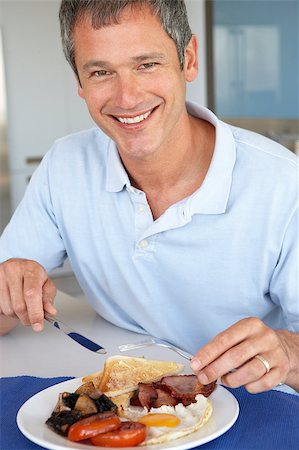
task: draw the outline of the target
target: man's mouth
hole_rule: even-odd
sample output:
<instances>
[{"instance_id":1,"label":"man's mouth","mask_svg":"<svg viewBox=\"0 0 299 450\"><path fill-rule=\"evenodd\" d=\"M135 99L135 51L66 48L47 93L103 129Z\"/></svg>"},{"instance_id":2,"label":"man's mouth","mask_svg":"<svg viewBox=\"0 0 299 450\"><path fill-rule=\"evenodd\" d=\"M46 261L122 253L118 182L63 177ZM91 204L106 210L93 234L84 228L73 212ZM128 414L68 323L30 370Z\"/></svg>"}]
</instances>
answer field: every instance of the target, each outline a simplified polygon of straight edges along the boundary
<instances>
[{"instance_id":1,"label":"man's mouth","mask_svg":"<svg viewBox=\"0 0 299 450\"><path fill-rule=\"evenodd\" d=\"M115 119L124 124L136 124L141 122L145 120L149 117L153 110L153 109L151 110L146 112L146 113L132 117L126 117L114 116Z\"/></svg>"}]
</instances>

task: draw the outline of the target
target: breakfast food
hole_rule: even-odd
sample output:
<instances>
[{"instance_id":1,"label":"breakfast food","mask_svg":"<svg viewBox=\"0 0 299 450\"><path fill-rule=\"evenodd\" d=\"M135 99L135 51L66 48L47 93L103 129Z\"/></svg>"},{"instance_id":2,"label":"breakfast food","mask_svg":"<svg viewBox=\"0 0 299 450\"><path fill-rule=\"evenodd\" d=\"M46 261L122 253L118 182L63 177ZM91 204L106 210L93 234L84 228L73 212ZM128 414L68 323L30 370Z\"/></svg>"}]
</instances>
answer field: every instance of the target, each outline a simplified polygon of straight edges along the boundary
<instances>
[{"instance_id":1,"label":"breakfast food","mask_svg":"<svg viewBox=\"0 0 299 450\"><path fill-rule=\"evenodd\" d=\"M93 381L94 385L104 393L110 397L115 397L122 394L135 391L137 389L140 382L144 383L158 381L164 376L178 374L183 370L184 366L178 363L153 360L148 360L144 358L139 358L124 356L115 356L107 359L105 363L103 371L98 375L92 377L88 377L89 380ZM86 381L85 377L82 382Z\"/></svg>"},{"instance_id":2,"label":"breakfast food","mask_svg":"<svg viewBox=\"0 0 299 450\"><path fill-rule=\"evenodd\" d=\"M122 408L121 415L127 419L140 422L147 426L147 435L142 445L159 444L174 440L189 434L197 430L206 423L211 416L212 412L212 404L207 397L212 393L215 388L215 382L205 386L198 382L196 375L171 375L162 377L158 382L146 383L139 383L138 389L131 394L126 406Z\"/></svg>"},{"instance_id":3,"label":"breakfast food","mask_svg":"<svg viewBox=\"0 0 299 450\"><path fill-rule=\"evenodd\" d=\"M86 417L93 417L96 415L107 412L115 412L117 408L115 404L110 399L97 389L94 386L92 382L88 382L79 387L74 393L65 392L59 394L58 401L50 417L47 419L46 424L54 431L60 434L67 436L71 425Z\"/></svg>"},{"instance_id":4,"label":"breakfast food","mask_svg":"<svg viewBox=\"0 0 299 450\"><path fill-rule=\"evenodd\" d=\"M74 441L86 440L90 443L97 446L124 447L165 443L196 431L208 421L212 413L212 403L208 398L215 388L215 383L204 385L200 384L195 375L181 375L184 365L173 362L168 362L129 357L115 356L106 360L103 371L83 378L83 383L75 393L63 393L59 395L58 402L51 416L46 423L54 430Z\"/></svg>"},{"instance_id":5,"label":"breakfast food","mask_svg":"<svg viewBox=\"0 0 299 450\"><path fill-rule=\"evenodd\" d=\"M117 412L119 416L124 416L124 411L129 405L130 399L137 390L140 383L147 383L159 381L163 376L179 374L184 368L183 364L156 360L148 360L144 358L139 358L124 356L115 356L107 359L102 372L83 378L83 383L87 380L93 383L95 387L111 399L117 407Z\"/></svg>"}]
</instances>

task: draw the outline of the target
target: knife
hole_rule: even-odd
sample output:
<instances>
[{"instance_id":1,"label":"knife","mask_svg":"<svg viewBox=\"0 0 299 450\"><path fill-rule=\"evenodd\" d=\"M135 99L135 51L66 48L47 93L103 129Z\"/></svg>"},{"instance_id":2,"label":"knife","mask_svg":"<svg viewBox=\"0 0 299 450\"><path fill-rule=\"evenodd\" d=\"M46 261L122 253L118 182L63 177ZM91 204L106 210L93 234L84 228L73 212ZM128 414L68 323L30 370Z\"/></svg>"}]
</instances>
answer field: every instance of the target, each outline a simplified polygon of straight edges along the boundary
<instances>
[{"instance_id":1,"label":"knife","mask_svg":"<svg viewBox=\"0 0 299 450\"><path fill-rule=\"evenodd\" d=\"M105 348L94 342L89 339L71 328L56 317L55 318L45 313L44 318L51 324L58 329L64 333L79 344L88 349L96 353L102 354L106 354L107 352Z\"/></svg>"}]
</instances>

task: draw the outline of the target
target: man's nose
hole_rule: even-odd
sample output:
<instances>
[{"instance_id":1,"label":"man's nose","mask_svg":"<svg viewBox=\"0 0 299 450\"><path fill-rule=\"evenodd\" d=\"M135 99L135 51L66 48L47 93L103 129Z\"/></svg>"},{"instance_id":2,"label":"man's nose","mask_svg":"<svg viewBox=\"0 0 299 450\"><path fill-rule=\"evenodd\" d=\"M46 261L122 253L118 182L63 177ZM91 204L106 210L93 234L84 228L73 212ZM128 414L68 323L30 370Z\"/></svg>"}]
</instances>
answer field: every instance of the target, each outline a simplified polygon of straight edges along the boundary
<instances>
[{"instance_id":1,"label":"man's nose","mask_svg":"<svg viewBox=\"0 0 299 450\"><path fill-rule=\"evenodd\" d=\"M134 108L141 100L141 90L137 78L132 74L124 76L118 76L114 87L115 89L114 96L115 94L116 105L121 108L126 110Z\"/></svg>"}]
</instances>

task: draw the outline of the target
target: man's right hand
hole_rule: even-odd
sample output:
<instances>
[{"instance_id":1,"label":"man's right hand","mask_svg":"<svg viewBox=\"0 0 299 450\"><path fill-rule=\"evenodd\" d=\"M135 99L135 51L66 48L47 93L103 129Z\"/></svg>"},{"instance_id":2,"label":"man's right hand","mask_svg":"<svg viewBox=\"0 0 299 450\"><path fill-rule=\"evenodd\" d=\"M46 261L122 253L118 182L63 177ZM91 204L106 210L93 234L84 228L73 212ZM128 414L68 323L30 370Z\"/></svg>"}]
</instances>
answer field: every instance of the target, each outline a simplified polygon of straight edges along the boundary
<instances>
[{"instance_id":1,"label":"man's right hand","mask_svg":"<svg viewBox=\"0 0 299 450\"><path fill-rule=\"evenodd\" d=\"M0 310L1 322L6 333L18 322L11 319L19 319L23 325L31 325L34 331L42 331L44 324L44 311L52 315L56 315L56 310L53 305L56 292L56 288L54 284L43 267L35 261L22 259L10 259L0 264ZM5 329L5 321L8 323Z\"/></svg>"}]
</instances>

